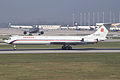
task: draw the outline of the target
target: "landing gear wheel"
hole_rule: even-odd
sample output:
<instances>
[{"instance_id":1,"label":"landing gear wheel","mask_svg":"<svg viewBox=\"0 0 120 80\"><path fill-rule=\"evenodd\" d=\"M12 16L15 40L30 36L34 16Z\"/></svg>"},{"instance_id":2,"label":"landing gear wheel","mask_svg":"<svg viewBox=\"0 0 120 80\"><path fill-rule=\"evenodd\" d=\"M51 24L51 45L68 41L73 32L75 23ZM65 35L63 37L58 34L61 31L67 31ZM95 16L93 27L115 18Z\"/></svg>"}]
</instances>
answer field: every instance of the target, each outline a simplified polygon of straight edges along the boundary
<instances>
[{"instance_id":1,"label":"landing gear wheel","mask_svg":"<svg viewBox=\"0 0 120 80\"><path fill-rule=\"evenodd\" d=\"M62 49L65 50L66 50L66 46L62 46Z\"/></svg>"},{"instance_id":2,"label":"landing gear wheel","mask_svg":"<svg viewBox=\"0 0 120 80\"><path fill-rule=\"evenodd\" d=\"M72 50L72 47L70 46L62 46L62 49L65 50Z\"/></svg>"},{"instance_id":3,"label":"landing gear wheel","mask_svg":"<svg viewBox=\"0 0 120 80\"><path fill-rule=\"evenodd\" d=\"M68 46L68 50L72 50L72 47L70 46Z\"/></svg>"},{"instance_id":4,"label":"landing gear wheel","mask_svg":"<svg viewBox=\"0 0 120 80\"><path fill-rule=\"evenodd\" d=\"M66 46L66 50L69 50L69 46Z\"/></svg>"}]
</instances>

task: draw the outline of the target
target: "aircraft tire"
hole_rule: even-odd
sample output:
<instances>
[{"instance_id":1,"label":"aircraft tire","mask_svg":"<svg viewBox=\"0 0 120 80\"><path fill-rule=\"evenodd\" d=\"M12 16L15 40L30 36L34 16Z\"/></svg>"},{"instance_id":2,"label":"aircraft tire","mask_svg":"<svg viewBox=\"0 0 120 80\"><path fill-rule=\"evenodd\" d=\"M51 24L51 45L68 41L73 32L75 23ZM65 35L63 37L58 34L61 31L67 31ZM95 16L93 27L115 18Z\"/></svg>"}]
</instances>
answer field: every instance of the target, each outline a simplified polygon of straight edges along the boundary
<instances>
[{"instance_id":1,"label":"aircraft tire","mask_svg":"<svg viewBox=\"0 0 120 80\"><path fill-rule=\"evenodd\" d=\"M62 46L62 49L65 50L72 50L72 47L70 46Z\"/></svg>"},{"instance_id":2,"label":"aircraft tire","mask_svg":"<svg viewBox=\"0 0 120 80\"><path fill-rule=\"evenodd\" d=\"M72 50L72 47L70 46L68 46L68 50Z\"/></svg>"},{"instance_id":3,"label":"aircraft tire","mask_svg":"<svg viewBox=\"0 0 120 80\"><path fill-rule=\"evenodd\" d=\"M66 46L62 46L62 49L65 50L66 50Z\"/></svg>"}]
</instances>

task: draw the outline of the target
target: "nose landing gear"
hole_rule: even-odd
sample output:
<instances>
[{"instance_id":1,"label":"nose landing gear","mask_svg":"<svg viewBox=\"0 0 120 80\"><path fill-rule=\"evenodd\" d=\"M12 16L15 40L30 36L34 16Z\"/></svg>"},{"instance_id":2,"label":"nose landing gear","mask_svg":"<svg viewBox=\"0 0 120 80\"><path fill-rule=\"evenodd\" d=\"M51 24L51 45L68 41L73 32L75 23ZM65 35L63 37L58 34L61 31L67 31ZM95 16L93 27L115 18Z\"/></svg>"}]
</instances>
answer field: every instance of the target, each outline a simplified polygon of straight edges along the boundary
<instances>
[{"instance_id":1,"label":"nose landing gear","mask_svg":"<svg viewBox=\"0 0 120 80\"><path fill-rule=\"evenodd\" d=\"M16 50L17 49L16 46L17 45L13 45L13 49Z\"/></svg>"}]
</instances>

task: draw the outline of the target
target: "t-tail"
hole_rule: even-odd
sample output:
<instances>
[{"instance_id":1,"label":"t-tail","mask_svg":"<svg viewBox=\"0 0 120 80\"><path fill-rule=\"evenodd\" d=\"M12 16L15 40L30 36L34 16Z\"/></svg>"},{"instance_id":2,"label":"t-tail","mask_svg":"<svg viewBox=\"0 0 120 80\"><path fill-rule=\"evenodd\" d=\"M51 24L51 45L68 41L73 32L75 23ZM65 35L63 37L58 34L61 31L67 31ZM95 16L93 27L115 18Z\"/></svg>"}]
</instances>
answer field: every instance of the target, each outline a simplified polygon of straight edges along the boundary
<instances>
[{"instance_id":1,"label":"t-tail","mask_svg":"<svg viewBox=\"0 0 120 80\"><path fill-rule=\"evenodd\" d=\"M96 32L90 35L84 37L86 38L93 39L99 41L103 41L108 38L106 38L106 37L108 33L108 31L111 26L111 24L105 24L99 28Z\"/></svg>"}]
</instances>

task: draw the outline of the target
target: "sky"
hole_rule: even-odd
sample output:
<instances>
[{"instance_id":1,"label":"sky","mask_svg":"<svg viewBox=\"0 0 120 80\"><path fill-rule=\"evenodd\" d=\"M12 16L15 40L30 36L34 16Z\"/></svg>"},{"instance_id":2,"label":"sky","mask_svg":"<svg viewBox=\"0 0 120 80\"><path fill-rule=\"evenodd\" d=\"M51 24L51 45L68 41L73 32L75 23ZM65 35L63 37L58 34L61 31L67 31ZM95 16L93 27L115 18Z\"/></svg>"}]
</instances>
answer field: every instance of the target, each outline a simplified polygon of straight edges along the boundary
<instances>
[{"instance_id":1,"label":"sky","mask_svg":"<svg viewBox=\"0 0 120 80\"><path fill-rule=\"evenodd\" d=\"M0 0L0 23L5 23L12 22L14 24L30 24L28 23L37 24L72 24L72 18L73 13L86 12L91 12L96 11L94 12L101 11L110 11L108 10L116 11L120 11L120 4L119 6L120 0Z\"/></svg>"}]
</instances>

